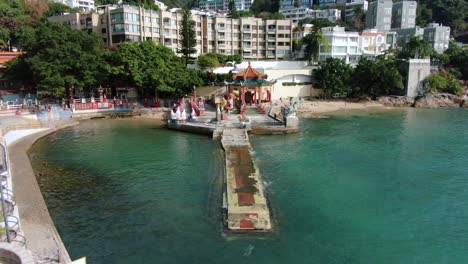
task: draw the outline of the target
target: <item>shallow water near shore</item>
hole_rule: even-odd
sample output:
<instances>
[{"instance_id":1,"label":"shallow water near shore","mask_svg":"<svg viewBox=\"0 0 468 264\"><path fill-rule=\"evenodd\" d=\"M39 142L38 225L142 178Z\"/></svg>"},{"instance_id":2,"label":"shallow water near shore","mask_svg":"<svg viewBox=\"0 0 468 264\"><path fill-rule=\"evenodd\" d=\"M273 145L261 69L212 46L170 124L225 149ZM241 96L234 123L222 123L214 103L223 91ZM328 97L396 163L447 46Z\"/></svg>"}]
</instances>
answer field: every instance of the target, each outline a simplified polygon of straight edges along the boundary
<instances>
[{"instance_id":1,"label":"shallow water near shore","mask_svg":"<svg viewBox=\"0 0 468 264\"><path fill-rule=\"evenodd\" d=\"M287 135L251 136L256 161L266 182L268 198L273 209L276 230L272 235L258 237L225 236L221 233L219 189L224 160L219 145L208 137L170 131L148 122L127 122L123 120L93 120L55 133L37 142L31 150L31 159L41 187L52 217L72 258L87 256L89 263L362 263L462 263L468 261L468 176L467 164L468 142L468 111L460 109L406 109L399 111L372 113L344 113L325 119L301 119L301 133Z\"/></svg>"}]
</instances>

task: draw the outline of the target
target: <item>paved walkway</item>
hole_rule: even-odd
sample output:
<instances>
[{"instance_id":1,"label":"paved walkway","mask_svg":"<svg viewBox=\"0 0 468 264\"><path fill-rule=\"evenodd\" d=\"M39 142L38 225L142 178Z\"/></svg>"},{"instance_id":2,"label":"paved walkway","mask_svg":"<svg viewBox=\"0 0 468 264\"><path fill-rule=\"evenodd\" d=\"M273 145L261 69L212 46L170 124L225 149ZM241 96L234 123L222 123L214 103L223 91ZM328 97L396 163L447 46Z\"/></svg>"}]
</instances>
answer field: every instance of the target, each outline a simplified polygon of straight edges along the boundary
<instances>
[{"instance_id":1,"label":"paved walkway","mask_svg":"<svg viewBox=\"0 0 468 264\"><path fill-rule=\"evenodd\" d=\"M47 263L70 263L71 261L51 218L44 200L28 157L27 152L33 143L38 139L56 130L49 129L44 131L28 136L20 140L13 142L8 148L13 184L13 188L18 206L20 216L21 226L27 240L27 248L32 252L36 259L43 260L47 260Z\"/></svg>"},{"instance_id":2,"label":"paved walkway","mask_svg":"<svg viewBox=\"0 0 468 264\"><path fill-rule=\"evenodd\" d=\"M221 142L225 151L226 167L226 181L227 215L227 227L231 230L262 230L266 231L271 229L271 221L266 199L263 192L263 185L261 177L255 165L251 154L252 150L246 130L242 129L224 129Z\"/></svg>"}]
</instances>

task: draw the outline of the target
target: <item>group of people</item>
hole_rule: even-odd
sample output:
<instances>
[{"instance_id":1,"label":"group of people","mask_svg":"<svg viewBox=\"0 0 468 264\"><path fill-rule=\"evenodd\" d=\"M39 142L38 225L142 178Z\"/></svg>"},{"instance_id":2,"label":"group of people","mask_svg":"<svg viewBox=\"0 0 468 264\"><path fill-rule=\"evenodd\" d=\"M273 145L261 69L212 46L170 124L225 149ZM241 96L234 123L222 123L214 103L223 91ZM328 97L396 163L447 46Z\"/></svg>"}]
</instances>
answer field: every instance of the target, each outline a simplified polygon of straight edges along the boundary
<instances>
[{"instance_id":1,"label":"group of people","mask_svg":"<svg viewBox=\"0 0 468 264\"><path fill-rule=\"evenodd\" d=\"M192 122L197 120L197 116L201 113L199 112L205 110L204 105L204 99L203 97L197 98L199 99L193 98L190 100L190 104L191 112L187 118L186 105L186 99L184 96L181 100L173 105L171 113L171 120L176 121L184 121L188 120L188 121Z\"/></svg>"}]
</instances>

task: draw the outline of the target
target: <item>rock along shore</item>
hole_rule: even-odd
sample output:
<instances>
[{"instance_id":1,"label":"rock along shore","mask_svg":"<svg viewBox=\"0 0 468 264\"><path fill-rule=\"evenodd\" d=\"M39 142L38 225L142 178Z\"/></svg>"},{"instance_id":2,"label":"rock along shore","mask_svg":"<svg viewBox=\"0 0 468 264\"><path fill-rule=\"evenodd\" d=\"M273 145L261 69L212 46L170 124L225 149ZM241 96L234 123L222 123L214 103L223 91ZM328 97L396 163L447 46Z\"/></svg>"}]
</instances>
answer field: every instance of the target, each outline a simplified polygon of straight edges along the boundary
<instances>
[{"instance_id":1,"label":"rock along shore","mask_svg":"<svg viewBox=\"0 0 468 264\"><path fill-rule=\"evenodd\" d=\"M385 106L396 107L404 107L427 108L468 108L468 102L461 98L451 94L443 93L430 93L423 96L419 96L415 98L412 98L404 96L383 96L378 99L379 103Z\"/></svg>"}]
</instances>

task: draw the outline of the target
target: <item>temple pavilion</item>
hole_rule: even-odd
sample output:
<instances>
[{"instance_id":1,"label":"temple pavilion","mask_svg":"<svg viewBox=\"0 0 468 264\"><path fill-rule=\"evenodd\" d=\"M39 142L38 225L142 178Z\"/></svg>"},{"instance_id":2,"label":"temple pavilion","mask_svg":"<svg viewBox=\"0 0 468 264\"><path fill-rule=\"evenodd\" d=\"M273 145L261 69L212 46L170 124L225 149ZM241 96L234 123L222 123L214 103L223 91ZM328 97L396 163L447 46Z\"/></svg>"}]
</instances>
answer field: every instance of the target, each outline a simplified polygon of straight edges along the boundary
<instances>
[{"instance_id":1,"label":"temple pavilion","mask_svg":"<svg viewBox=\"0 0 468 264\"><path fill-rule=\"evenodd\" d=\"M275 81L267 81L267 75L259 72L250 66L250 61L247 68L233 76L233 82L226 82L227 92L237 94L242 104L242 105L249 104L259 104L267 102L271 102L271 95Z\"/></svg>"}]
</instances>

